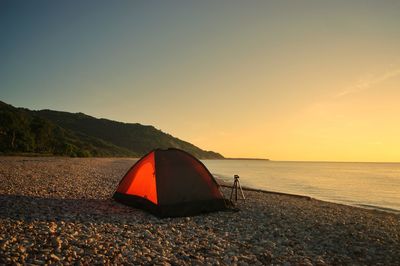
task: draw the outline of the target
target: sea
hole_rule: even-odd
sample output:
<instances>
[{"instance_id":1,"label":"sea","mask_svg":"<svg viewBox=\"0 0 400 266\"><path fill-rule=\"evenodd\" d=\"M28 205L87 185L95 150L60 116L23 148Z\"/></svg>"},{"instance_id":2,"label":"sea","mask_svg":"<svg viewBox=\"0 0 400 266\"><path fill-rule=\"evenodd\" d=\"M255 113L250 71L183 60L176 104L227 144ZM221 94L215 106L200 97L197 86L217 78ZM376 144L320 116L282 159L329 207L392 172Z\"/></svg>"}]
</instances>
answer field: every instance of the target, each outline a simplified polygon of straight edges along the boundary
<instances>
[{"instance_id":1,"label":"sea","mask_svg":"<svg viewBox=\"0 0 400 266\"><path fill-rule=\"evenodd\" d=\"M233 175L239 175L240 184L247 187L270 191L309 196L316 199L337 203L365 208L382 210L391 212L400 213L400 163L360 163L338 162L306 162L254 160L203 160L203 162L214 176L228 183L233 183Z\"/></svg>"}]
</instances>

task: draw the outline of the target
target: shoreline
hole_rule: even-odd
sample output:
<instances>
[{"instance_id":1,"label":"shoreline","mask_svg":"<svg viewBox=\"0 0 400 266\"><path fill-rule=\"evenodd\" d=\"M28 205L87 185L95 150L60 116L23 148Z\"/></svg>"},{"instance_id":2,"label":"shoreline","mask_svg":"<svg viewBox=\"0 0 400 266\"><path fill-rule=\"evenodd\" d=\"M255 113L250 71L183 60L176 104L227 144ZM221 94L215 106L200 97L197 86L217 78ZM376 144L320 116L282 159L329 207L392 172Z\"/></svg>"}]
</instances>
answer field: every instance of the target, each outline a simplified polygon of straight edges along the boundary
<instances>
[{"instance_id":1,"label":"shoreline","mask_svg":"<svg viewBox=\"0 0 400 266\"><path fill-rule=\"evenodd\" d=\"M271 194L301 198L308 200L312 200L324 202L341 205L349 207L359 208L361 209L374 211L381 212L396 214L400 215L400 210L395 209L391 208L372 205L362 204L354 204L354 205L331 201L318 199L310 196L298 194L287 193L285 192L273 191L262 189L253 188L246 186L242 186L243 191L250 191ZM232 189L232 185L225 181L214 176L220 186L225 188Z\"/></svg>"},{"instance_id":2,"label":"shoreline","mask_svg":"<svg viewBox=\"0 0 400 266\"><path fill-rule=\"evenodd\" d=\"M375 205L361 204L348 204L344 202L324 200L305 195L299 194L295 194L283 192L254 188L246 186L242 186L243 190L254 191L269 193L280 195L286 195L296 197L303 197L310 200L312 199L351 207L361 208L366 210L379 211L397 214L400 214L400 210L388 207L379 206ZM21 154L16 154L14 155L0 155L0 160L3 158L19 158L24 160L35 159L42 159L57 158L61 159L86 160L94 159L107 160L121 160L136 161L141 158L129 157L69 157L63 156L45 155L41 154L33 155L26 156ZM217 176L213 175L216 180L220 186L230 188L233 186ZM249 159L243 158L238 160L264 160L274 162L287 162L285 161L272 161L268 159ZM236 160L235 158L225 158L223 159L205 159L208 160ZM290 162L315 162L313 161L287 161ZM357 162L360 163L370 163L368 162ZM378 163L387 163L385 162L375 162ZM346 162L337 162L340 163L348 163ZM319 162L325 162L324 160Z\"/></svg>"},{"instance_id":3,"label":"shoreline","mask_svg":"<svg viewBox=\"0 0 400 266\"><path fill-rule=\"evenodd\" d=\"M4 157L0 161L0 249L0 264L27 263L39 265L52 264L72 265L78 262L85 264L104 264L213 265L341 265L345 264L388 265L398 265L400 256L400 215L322 201L302 196L245 189L246 201L238 200L238 212L224 211L189 217L159 219L146 212L119 204L111 199L113 191L122 177L133 164L133 159L113 158L46 158ZM225 197L229 197L230 187L221 187Z\"/></svg>"}]
</instances>

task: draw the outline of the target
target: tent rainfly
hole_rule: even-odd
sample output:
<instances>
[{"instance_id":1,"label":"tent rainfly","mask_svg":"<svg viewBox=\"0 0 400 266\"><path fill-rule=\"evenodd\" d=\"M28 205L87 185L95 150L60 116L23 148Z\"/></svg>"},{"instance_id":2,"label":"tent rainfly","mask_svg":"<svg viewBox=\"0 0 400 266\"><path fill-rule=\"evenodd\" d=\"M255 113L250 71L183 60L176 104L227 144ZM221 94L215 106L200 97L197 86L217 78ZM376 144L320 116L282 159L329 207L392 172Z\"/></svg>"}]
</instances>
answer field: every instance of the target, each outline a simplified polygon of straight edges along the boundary
<instances>
[{"instance_id":1,"label":"tent rainfly","mask_svg":"<svg viewBox=\"0 0 400 266\"><path fill-rule=\"evenodd\" d=\"M158 149L152 151L143 157L130 168L120 182L113 197L117 201L124 204L146 210L159 217L174 217L195 215L197 214L227 209L227 203L220 191L217 183L203 163L188 153L178 149L170 149L164 150Z\"/></svg>"}]
</instances>

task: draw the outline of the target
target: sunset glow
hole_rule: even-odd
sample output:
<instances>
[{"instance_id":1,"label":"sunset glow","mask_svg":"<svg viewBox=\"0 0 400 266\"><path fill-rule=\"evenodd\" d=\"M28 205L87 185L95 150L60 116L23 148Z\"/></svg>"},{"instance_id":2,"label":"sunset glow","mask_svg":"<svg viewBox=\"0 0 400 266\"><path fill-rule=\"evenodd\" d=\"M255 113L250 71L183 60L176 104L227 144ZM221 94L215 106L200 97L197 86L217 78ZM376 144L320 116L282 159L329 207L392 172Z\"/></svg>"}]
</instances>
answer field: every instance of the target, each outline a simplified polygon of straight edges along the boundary
<instances>
[{"instance_id":1,"label":"sunset glow","mask_svg":"<svg viewBox=\"0 0 400 266\"><path fill-rule=\"evenodd\" d=\"M269 158L273 160L352 161L400 161L400 1L199 1L194 3L190 1L143 2L121 1L114 5L107 1L64 1L36 1L32 2L2 1L0 5L0 31L2 38L0 45L0 99L13 105L34 109L51 109L85 113L89 115L130 123L139 123L153 126L207 150L218 151L226 157L246 157Z\"/></svg>"}]
</instances>

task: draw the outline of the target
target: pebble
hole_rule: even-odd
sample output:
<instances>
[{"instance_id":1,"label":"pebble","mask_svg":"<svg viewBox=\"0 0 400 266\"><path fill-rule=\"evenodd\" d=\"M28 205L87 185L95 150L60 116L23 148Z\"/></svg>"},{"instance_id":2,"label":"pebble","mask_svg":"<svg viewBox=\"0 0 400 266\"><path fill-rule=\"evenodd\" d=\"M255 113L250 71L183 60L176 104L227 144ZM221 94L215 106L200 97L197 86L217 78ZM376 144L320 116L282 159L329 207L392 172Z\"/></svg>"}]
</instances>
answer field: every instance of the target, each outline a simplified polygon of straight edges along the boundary
<instances>
[{"instance_id":1,"label":"pebble","mask_svg":"<svg viewBox=\"0 0 400 266\"><path fill-rule=\"evenodd\" d=\"M51 254L50 257L51 258L57 261L61 260L60 259L59 257L54 254Z\"/></svg>"},{"instance_id":2,"label":"pebble","mask_svg":"<svg viewBox=\"0 0 400 266\"><path fill-rule=\"evenodd\" d=\"M135 161L127 158L47 158L0 157L0 264L31 264L40 265L56 263L64 265L83 264L132 264L183 265L333 265L398 265L400 238L400 215L368 210L303 198L245 190L246 200L237 203L240 212L218 212L191 217L159 219L145 212L116 203L110 197L121 178ZM224 194L229 196L230 188L221 188Z\"/></svg>"},{"instance_id":3,"label":"pebble","mask_svg":"<svg viewBox=\"0 0 400 266\"><path fill-rule=\"evenodd\" d=\"M18 248L19 252L24 253L26 252L26 248L24 246L20 245Z\"/></svg>"}]
</instances>

